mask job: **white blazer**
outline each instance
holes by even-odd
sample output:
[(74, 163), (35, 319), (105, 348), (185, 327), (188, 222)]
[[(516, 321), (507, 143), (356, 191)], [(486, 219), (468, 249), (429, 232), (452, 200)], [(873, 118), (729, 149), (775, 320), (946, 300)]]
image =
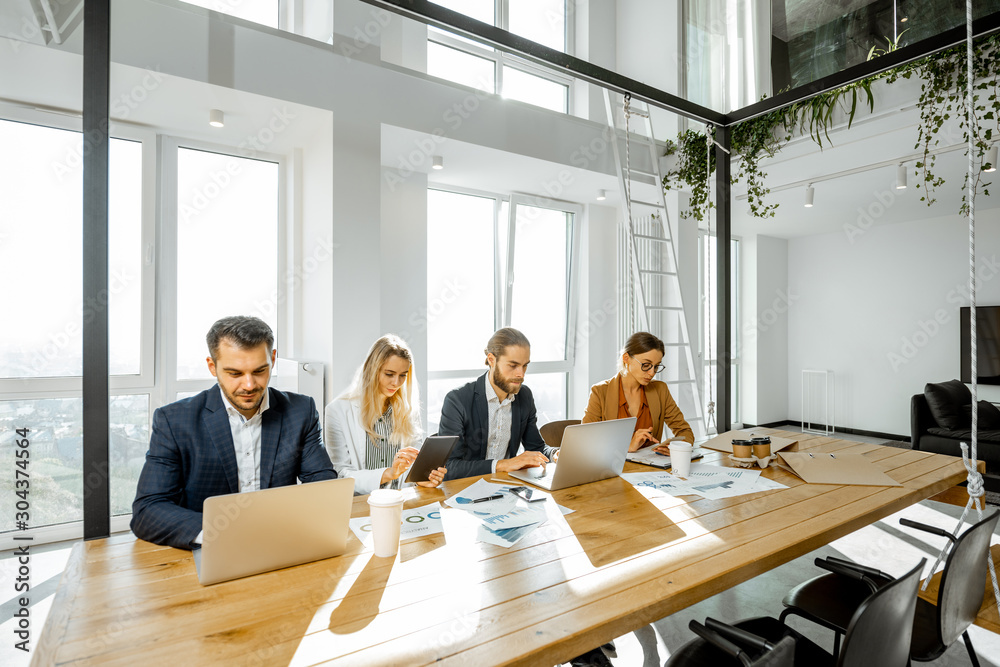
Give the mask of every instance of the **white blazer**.
[[(379, 488), (382, 473), (387, 468), (367, 469), (365, 457), (367, 446), (367, 436), (360, 419), (360, 405), (358, 401), (340, 398), (327, 405), (325, 413), (324, 442), (338, 477), (349, 477), (355, 479), (355, 494), (363, 495)], [(419, 447), (419, 443), (412, 443), (408, 446)]]

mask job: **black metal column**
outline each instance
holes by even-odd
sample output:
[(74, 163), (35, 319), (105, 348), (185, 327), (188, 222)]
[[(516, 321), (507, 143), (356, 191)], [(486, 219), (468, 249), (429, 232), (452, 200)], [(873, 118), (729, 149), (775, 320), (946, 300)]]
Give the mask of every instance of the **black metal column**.
[(109, 160), (110, 0), (87, 0), (84, 7), (83, 80), (83, 268), (82, 272), (84, 313), (82, 338), (83, 342), (83, 493), (84, 539), (106, 538), (110, 533), (109, 460), (109, 396), (108, 291), (109, 241), (108, 220)]
[(731, 420), (731, 305), (732, 301), (731, 286), (731, 165), (729, 156), (731, 131), (728, 126), (716, 129), (716, 205), (717, 318), (716, 383), (717, 390), (716, 403), (716, 421), (719, 434), (730, 430)]

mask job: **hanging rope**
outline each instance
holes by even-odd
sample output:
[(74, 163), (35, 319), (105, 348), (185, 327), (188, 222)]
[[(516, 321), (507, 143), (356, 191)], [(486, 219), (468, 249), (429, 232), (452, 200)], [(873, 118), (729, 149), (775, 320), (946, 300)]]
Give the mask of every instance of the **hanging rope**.
[[(706, 197), (704, 216), (707, 222), (709, 240), (713, 237), (710, 198), (711, 182), (711, 154), (714, 143), (714, 127), (707, 123), (705, 128), (706, 140), (706, 189), (708, 193)], [(713, 427), (717, 429), (715, 410), (714, 390), (712, 382), (712, 373), (707, 373), (707, 395), (708, 401), (707, 406), (706, 433), (710, 432)], [(706, 327), (707, 331), (712, 332), (712, 308), (707, 308)], [(712, 261), (714, 253), (708, 251), (707, 269), (710, 279), (713, 274), (712, 269)]]
[[(975, 136), (973, 47), (972, 0), (966, 0), (967, 56), (967, 85), (965, 105), (968, 140), (968, 188), (967, 197), (969, 204), (969, 275), (970, 309), (971, 391), (972, 396), (971, 453), (967, 442), (960, 443), (963, 462), (967, 472), (967, 490), (969, 498), (953, 534), (957, 536), (971, 507), (976, 507), (979, 520), (983, 518), (983, 503), (984, 487), (982, 477), (976, 466), (978, 442), (978, 383), (977, 358), (976, 293), (975, 208)], [(1000, 611), (1000, 589), (992, 559), (988, 554), (987, 561), (998, 611)], [(950, 540), (941, 551), (931, 570), (935, 572), (951, 547)], [(925, 591), (930, 577), (922, 584)]]

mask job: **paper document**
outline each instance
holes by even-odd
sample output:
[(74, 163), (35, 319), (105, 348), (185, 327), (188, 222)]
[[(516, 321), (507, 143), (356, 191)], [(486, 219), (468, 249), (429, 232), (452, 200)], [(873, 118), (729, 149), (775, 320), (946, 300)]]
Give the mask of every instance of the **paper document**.
[(620, 475), (648, 498), (671, 496), (696, 495), (709, 499), (719, 499), (787, 487), (779, 483), (760, 477), (761, 471), (716, 466), (705, 464), (693, 464), (688, 478), (682, 479), (670, 473), (660, 472), (638, 473), (625, 473)]
[[(641, 464), (665, 469), (671, 466), (669, 455), (656, 452), (653, 447), (647, 447), (634, 452), (629, 452), (626, 457), (628, 461)], [(692, 460), (702, 458), (705, 454), (705, 450), (700, 448), (695, 448), (692, 452)]]
[[(442, 509), (438, 501), (418, 508), (404, 509), (401, 514), (400, 541), (442, 532), (441, 511)], [(350, 518), (349, 524), (351, 529), (366, 548), (372, 548), (371, 517)]]

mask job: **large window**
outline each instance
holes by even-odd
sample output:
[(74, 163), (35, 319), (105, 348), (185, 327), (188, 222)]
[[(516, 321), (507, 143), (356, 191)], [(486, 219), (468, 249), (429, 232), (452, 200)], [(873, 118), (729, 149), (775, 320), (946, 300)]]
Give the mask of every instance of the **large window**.
[[(30, 443), (30, 510), (26, 524), (33, 528), (81, 521), (85, 480), (82, 464), (82, 331), (84, 322), (107, 305), (109, 321), (110, 413), (110, 467), (112, 512), (118, 514), (129, 513), (138, 473), (148, 440), (150, 394), (153, 386), (153, 262), (147, 251), (152, 244), (152, 206), (145, 184), (148, 151), (152, 151), (152, 137), (138, 132), (121, 134), (111, 140), (109, 158), (109, 286), (98, 302), (83, 303), (80, 286), (82, 273), (82, 158), (85, 148), (82, 136), (69, 119), (55, 127), (51, 117), (4, 108), (7, 119), (0, 120), (0, 242), (0, 280), (4, 285), (4, 335), (0, 337), (0, 459), (12, 462), (19, 429)], [(0, 534), (16, 529), (14, 475), (0, 480)]]
[(567, 417), (567, 380), (573, 363), (567, 344), (568, 322), (573, 321), (574, 221), (580, 210), (572, 205), (522, 197), (458, 192), (431, 189), (428, 193), (428, 420), (431, 433), (437, 429), (444, 394), (485, 372), (484, 346), (494, 329), (509, 325), (522, 331), (532, 343), (531, 363), (526, 381), (534, 396), (540, 424)]
[[(564, 113), (568, 112), (570, 78), (539, 68), (524, 60), (430, 26), (428, 30), (428, 52), (427, 73), (450, 80), (481, 90)], [(436, 0), (436, 3), (480, 21), (491, 24), (559, 51), (568, 51), (568, 35), (566, 17), (566, 0)]]
[[(200, 390), (213, 382), (206, 369), (205, 333), (213, 320), (228, 314), (255, 314), (268, 321), (280, 337), (278, 291), (282, 172), (278, 159), (253, 159), (227, 154), (220, 148), (161, 140), (158, 154), (155, 135), (118, 124), (109, 149), (109, 287), (99, 303), (83, 303), (80, 289), (82, 270), (82, 174), (83, 138), (71, 118), (56, 124), (49, 115), (2, 107), (0, 123), (0, 280), (8, 287), (4, 292), (5, 332), (0, 338), (0, 459), (14, 462), (20, 428), (30, 442), (30, 526), (37, 541), (79, 537), (87, 482), (83, 467), (83, 427), (81, 387), (83, 323), (101, 306), (108, 305), (110, 386), (109, 475), (113, 531), (125, 528), (148, 445), (151, 411), (185, 393)], [(0, 549), (9, 548), (16, 524), (14, 475), (0, 479)], [(162, 189), (162, 227), (155, 233), (157, 183)], [(158, 273), (161, 289), (153, 288)]]

